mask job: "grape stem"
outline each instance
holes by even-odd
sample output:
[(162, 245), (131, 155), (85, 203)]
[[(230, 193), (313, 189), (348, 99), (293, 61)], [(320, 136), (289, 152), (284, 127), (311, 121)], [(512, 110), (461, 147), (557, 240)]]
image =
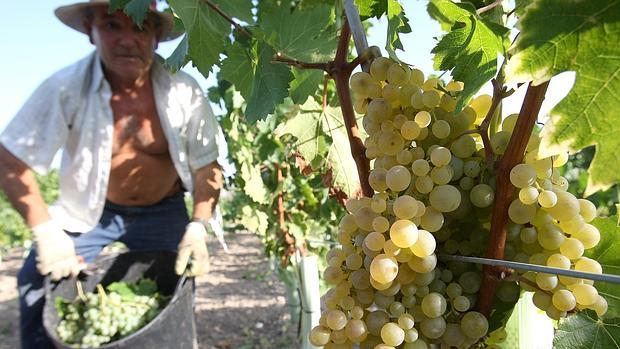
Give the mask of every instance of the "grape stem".
[(506, 87), (496, 79), (492, 80), (493, 88), (493, 93), (491, 105), (484, 119), (478, 128), (478, 132), (480, 135), (484, 144), (486, 165), (489, 171), (492, 171), (494, 167), (494, 153), (490, 143), (489, 128), (497, 109), (503, 99), (511, 95), (513, 91), (508, 91)]
[[(486, 254), (487, 258), (503, 259), (506, 241), (508, 217), (508, 208), (511, 203), (515, 187), (510, 182), (509, 173), (514, 166), (522, 162), (525, 150), (542, 105), (549, 82), (547, 81), (537, 86), (529, 85), (515, 126), (505, 153), (500, 160), (497, 169), (497, 185), (491, 222), (490, 239)], [(484, 274), (482, 284), (478, 297), (477, 308), (479, 312), (488, 317), (491, 311), (494, 297), (500, 282), (501, 275), (506, 272), (505, 267), (491, 266), (484, 265)]]

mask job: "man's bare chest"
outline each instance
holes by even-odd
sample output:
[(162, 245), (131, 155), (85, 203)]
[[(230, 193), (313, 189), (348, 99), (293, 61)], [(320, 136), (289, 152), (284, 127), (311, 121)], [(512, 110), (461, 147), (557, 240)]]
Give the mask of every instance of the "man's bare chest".
[(114, 125), (113, 154), (126, 151), (133, 151), (147, 153), (151, 155), (158, 155), (168, 153), (168, 144), (158, 115), (153, 103), (116, 103), (112, 102), (112, 108), (114, 115)]

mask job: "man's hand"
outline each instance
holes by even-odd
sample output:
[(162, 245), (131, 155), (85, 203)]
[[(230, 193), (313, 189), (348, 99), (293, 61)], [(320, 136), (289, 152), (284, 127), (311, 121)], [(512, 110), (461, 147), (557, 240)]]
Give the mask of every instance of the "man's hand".
[(76, 255), (73, 240), (53, 221), (47, 221), (32, 228), (36, 252), (36, 266), (39, 272), (43, 275), (50, 274), (51, 279), (55, 281), (59, 280), (64, 277), (77, 275), (84, 265), (81, 263)]
[[(178, 253), (175, 266), (175, 270), (178, 275), (183, 274), (187, 269), (186, 276), (199, 276), (205, 273), (209, 270), (209, 257), (206, 242), (207, 232), (205, 226), (198, 222), (191, 222), (187, 225), (186, 230), (180, 243), (178, 246)], [(188, 269), (187, 267), (191, 256), (192, 262)]]

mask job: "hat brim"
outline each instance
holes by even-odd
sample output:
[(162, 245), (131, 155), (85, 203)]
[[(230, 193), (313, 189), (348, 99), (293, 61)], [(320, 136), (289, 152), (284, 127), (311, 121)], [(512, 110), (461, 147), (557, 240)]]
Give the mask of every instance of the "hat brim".
[[(98, 2), (86, 2), (58, 7), (54, 12), (57, 18), (64, 24), (80, 32), (87, 34), (87, 30), (84, 25), (84, 16), (87, 9), (100, 6), (103, 6), (107, 7), (109, 3), (106, 1), (102, 2)], [(173, 32), (174, 24), (174, 17), (169, 13), (151, 10), (148, 11), (161, 19), (162, 30), (162, 34), (159, 42), (172, 40), (178, 37), (183, 33), (179, 32)]]

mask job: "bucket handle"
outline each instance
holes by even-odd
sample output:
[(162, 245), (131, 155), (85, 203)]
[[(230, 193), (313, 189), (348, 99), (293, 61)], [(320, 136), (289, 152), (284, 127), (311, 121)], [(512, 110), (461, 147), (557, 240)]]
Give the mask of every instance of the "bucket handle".
[(179, 295), (181, 292), (181, 290), (185, 283), (187, 279), (187, 277), (186, 275), (182, 275), (177, 282), (172, 299), (171, 298), (170, 303), (172, 303), (176, 301), (180, 296)]

